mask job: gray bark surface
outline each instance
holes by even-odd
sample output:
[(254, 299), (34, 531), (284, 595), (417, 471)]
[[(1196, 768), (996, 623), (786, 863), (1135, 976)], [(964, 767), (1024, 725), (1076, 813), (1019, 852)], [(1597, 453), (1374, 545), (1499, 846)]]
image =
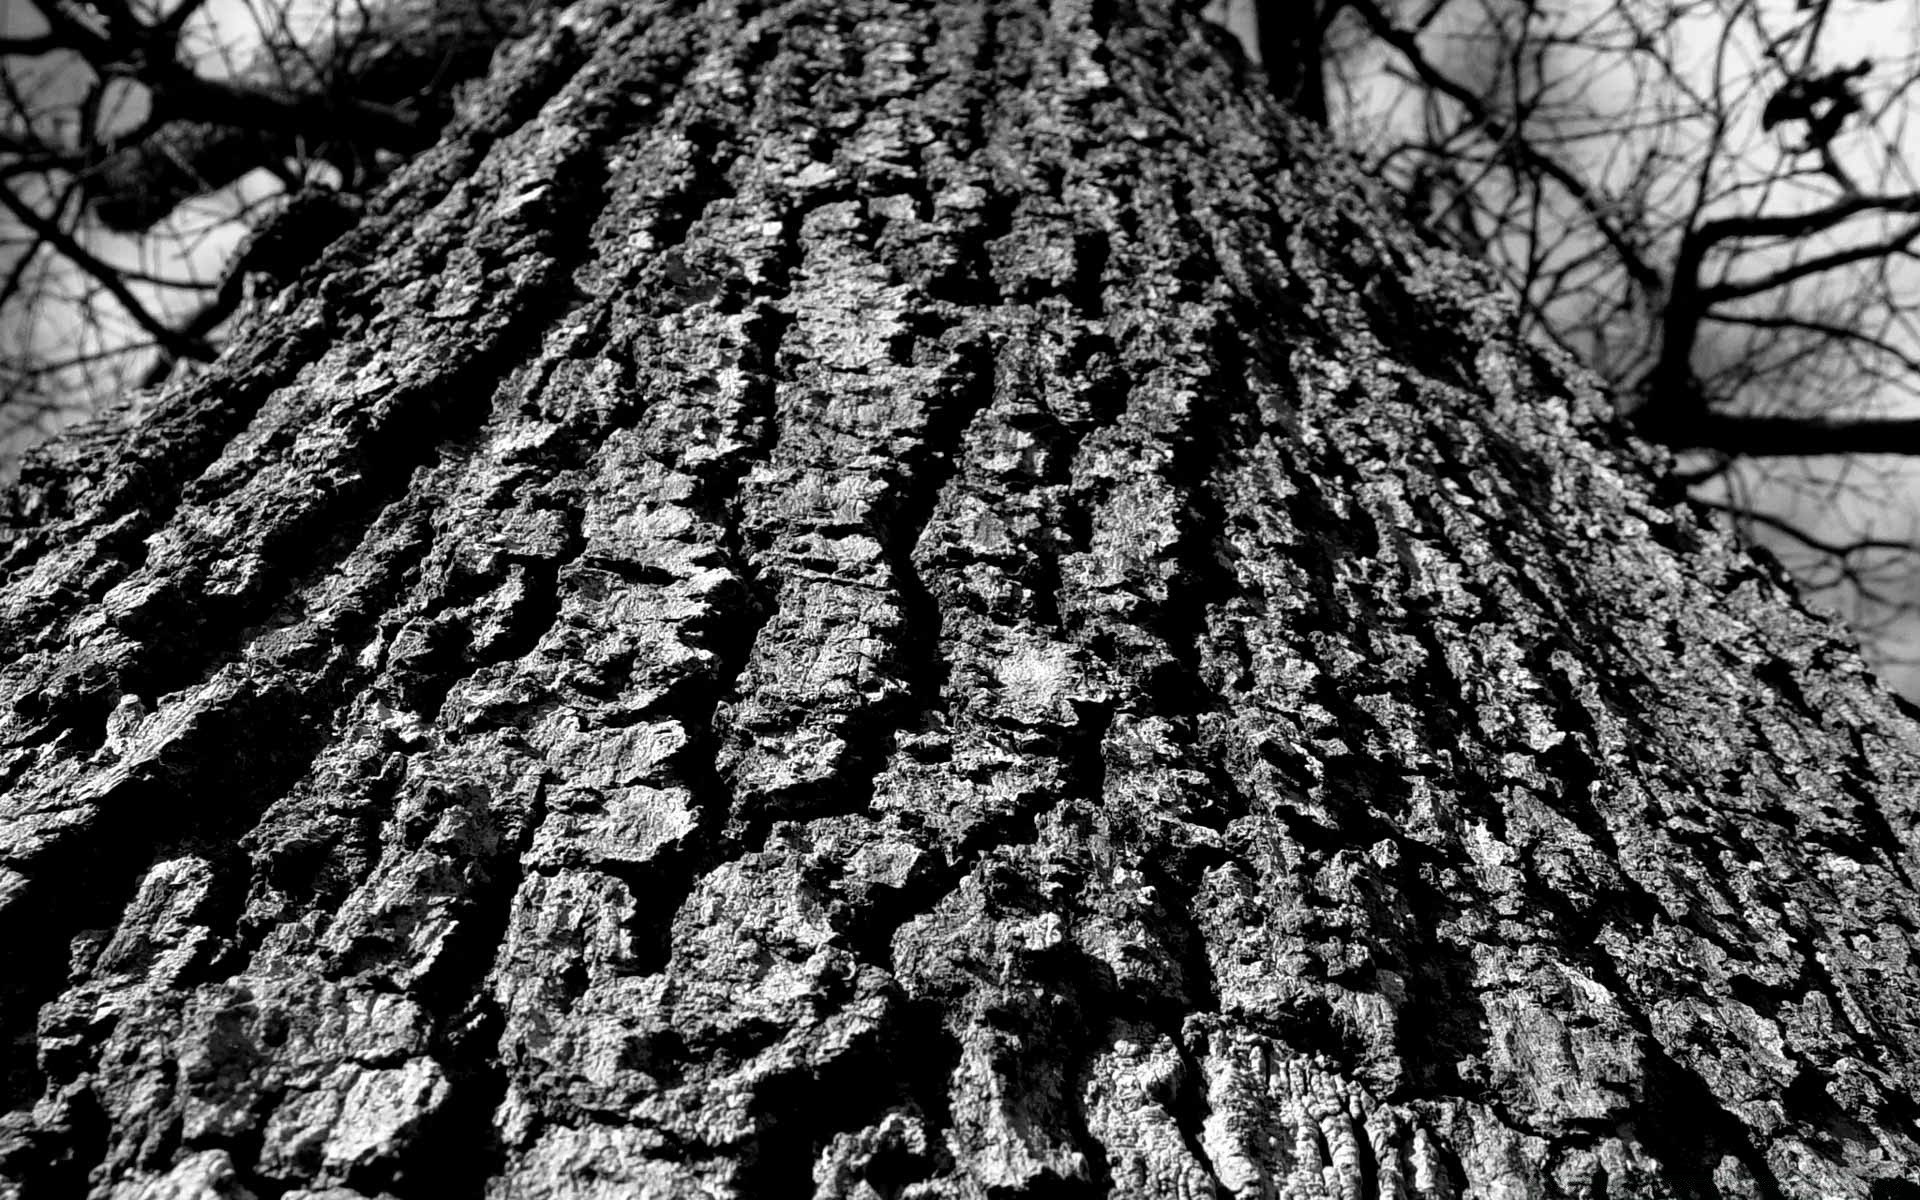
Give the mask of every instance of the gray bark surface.
[(1483, 274), (1415, 239), (1372, 184), (1274, 112), (1214, 34), (1157, 1), (587, 3), (504, 56), (439, 146), (402, 172), (323, 261), (260, 310), (209, 374), (40, 458), (16, 495), (0, 605), (0, 1018), (5, 1032), (0, 1194), (8, 1197), (881, 1196), (1874, 1198), (1920, 1196), (1915, 729), (1829, 622), (1800, 608), (1771, 571), (1662, 499), (1581, 372), (1517, 344)]

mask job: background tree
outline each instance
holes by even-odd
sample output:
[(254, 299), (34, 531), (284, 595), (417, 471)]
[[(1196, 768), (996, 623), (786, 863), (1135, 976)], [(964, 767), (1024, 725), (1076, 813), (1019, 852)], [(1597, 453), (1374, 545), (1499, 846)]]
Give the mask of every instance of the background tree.
[(504, 54), (432, 148), (397, 171), (318, 265), (243, 317), (227, 353), (132, 424), (111, 415), (28, 463), (0, 564), (0, 1012), (6, 1047), (0, 1177), (19, 1196), (117, 1195), (1119, 1195), (1908, 1197), (1920, 1165), (1909, 1117), (1920, 1094), (1915, 731), (1838, 635), (1713, 530), (1663, 504), (1587, 375), (1521, 340), (1483, 273), (1400, 222), (1383, 190), (1278, 112), (1243, 65), (1177, 5), (786, 0), (760, 6), (582, 3)]
[(1916, 643), (1912, 617), (1920, 598), (1912, 469), (1920, 347), (1908, 294), (1920, 285), (1912, 250), (1920, 231), (1920, 190), (1908, 166), (1915, 81), (1920, 75), (1920, 27), (1909, 8), (1868, 0), (1532, 3), (1514, 0), (1330, 0), (1310, 27), (1277, 6), (1269, 26), (1319, 31), (1332, 129), (1408, 195), (1429, 227), (1496, 266), (1522, 301), (1521, 328), (1591, 361), (1616, 388), (1640, 433), (1679, 450), (1696, 498), (1729, 512), (1745, 536), (1774, 548), (1802, 578), (1842, 607), (1897, 677)]
[(432, 143), (462, 81), (483, 70), (499, 40), (526, 20), (534, 6), (526, 0), (188, 0), (152, 5), (124, 0), (30, 0), (7, 9), (9, 27), (0, 38), (0, 447), (14, 445), (4, 476), (28, 430), (54, 428), (138, 383), (157, 384), (182, 364), (210, 360), (250, 278), (267, 286), (304, 266), (350, 219), (353, 199), (379, 182), (398, 160)]

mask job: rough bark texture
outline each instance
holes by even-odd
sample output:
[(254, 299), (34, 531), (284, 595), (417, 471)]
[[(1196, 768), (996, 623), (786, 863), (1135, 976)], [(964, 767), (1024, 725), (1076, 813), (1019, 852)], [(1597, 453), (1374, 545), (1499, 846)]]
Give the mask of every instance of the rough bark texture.
[(1155, 1), (585, 3), (498, 63), (494, 85), (321, 263), (254, 317), (221, 364), (128, 427), (104, 425), (28, 470), (0, 599), (0, 931), (6, 1048), (0, 1195), (194, 1196), (1451, 1197), (1913, 1198), (1920, 1166), (1914, 729), (1828, 623), (1799, 609), (1773, 574), (1655, 495), (1582, 375), (1516, 344), (1479, 274), (1417, 240), (1339, 159), (1281, 122), (1216, 37)]

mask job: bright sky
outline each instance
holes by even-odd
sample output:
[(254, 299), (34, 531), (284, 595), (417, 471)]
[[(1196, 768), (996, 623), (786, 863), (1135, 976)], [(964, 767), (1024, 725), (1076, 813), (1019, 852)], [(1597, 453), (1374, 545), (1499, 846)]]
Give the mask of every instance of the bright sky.
[[(105, 295), (82, 273), (44, 253), (36, 261), (35, 304), (8, 307), (0, 331), (0, 357), (27, 355), (38, 361), (75, 362), (49, 390), (66, 402), (60, 408), (0, 413), (0, 482), (9, 476), (20, 447), (35, 442), (47, 431), (85, 415), (91, 404), (118, 392), (114, 374), (99, 371), (100, 354), (145, 337), (115, 300)], [(206, 298), (198, 287), (165, 286), (166, 281), (203, 285), (216, 280), (246, 228), (235, 216), (278, 186), (258, 172), (232, 189), (188, 202), (152, 234), (118, 234), (87, 222), (86, 245), (99, 259), (130, 272), (129, 287), (155, 315), (174, 324), (185, 321)], [(71, 145), (74, 107), (92, 77), (71, 55), (48, 55), (36, 60), (9, 60), (21, 90), (33, 107), (57, 116), (36, 131)], [(224, 74), (241, 68), (261, 42), (249, 0), (210, 0), (186, 33), (188, 44), (205, 47), (197, 59), (208, 74)], [(146, 113), (145, 97), (137, 87), (109, 91), (100, 105), (100, 126), (106, 133), (135, 127)], [(0, 36), (31, 36), (46, 28), (30, 0), (0, 0)], [(9, 214), (0, 213), (0, 272), (10, 271), (30, 237)], [(9, 181), (19, 195), (44, 209), (49, 197), (47, 180), (25, 175)], [(143, 356), (113, 358), (138, 373), (148, 360)]]

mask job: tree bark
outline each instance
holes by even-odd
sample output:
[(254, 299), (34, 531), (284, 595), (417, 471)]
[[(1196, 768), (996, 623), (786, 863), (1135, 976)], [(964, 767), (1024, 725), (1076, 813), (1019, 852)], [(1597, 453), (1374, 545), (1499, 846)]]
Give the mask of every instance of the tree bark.
[(1829, 621), (1798, 606), (1775, 573), (1662, 499), (1583, 372), (1518, 343), (1484, 273), (1418, 239), (1373, 185), (1265, 98), (1196, 18), (1156, 0), (770, 0), (765, 5), (585, 2), (503, 57), (436, 148), (404, 170), (321, 262), (255, 313), (209, 373), (40, 457), (16, 492), (0, 612), (0, 936), (5, 1044), (0, 1196), (185, 1196), (1452, 1197), (1909, 1198), (1920, 1194), (1915, 728)]

